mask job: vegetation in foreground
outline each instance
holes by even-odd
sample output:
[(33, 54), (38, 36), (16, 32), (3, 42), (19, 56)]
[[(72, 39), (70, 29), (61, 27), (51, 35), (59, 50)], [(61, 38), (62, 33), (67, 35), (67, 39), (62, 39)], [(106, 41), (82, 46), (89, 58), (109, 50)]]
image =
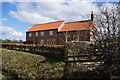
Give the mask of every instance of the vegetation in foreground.
[[(5, 71), (8, 71), (6, 72), (13, 74), (11, 75), (15, 75), (19, 78), (30, 79), (39, 79), (43, 78), (41, 79), (46, 78), (44, 79), (49, 78), (61, 78), (63, 74), (64, 65), (66, 65), (60, 60), (55, 60), (53, 59), (58, 59), (60, 58), (56, 58), (53, 56), (50, 57), (50, 56), (43, 54), (45, 55), (41, 55), (38, 53), (36, 54), (33, 54), (29, 52), (25, 52), (13, 50), (1, 49), (2, 51), (2, 60), (3, 58), (2, 63), (3, 61), (2, 65), (2, 69)], [(40, 55), (36, 55), (38, 54)]]

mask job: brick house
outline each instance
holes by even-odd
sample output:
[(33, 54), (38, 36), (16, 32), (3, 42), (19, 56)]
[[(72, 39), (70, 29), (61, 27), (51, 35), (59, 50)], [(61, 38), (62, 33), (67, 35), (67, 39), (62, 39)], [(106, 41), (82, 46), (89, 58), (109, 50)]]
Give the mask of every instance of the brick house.
[(96, 39), (96, 35), (93, 33), (95, 33), (95, 29), (93, 25), (93, 14), (91, 14), (91, 20), (79, 21), (74, 22), (70, 22), (66, 23), (65, 21), (60, 21), (48, 23), (35, 25), (30, 28), (26, 33), (26, 43), (31, 44), (49, 44), (53, 45), (51, 44), (60, 45), (66, 43), (64, 42), (75, 41), (95, 41)]

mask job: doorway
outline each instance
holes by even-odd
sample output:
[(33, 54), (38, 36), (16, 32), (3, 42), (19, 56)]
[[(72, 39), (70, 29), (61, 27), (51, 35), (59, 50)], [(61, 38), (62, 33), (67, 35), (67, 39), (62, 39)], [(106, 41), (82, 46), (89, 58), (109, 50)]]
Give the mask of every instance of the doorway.
[(51, 45), (53, 45), (53, 40), (50, 40), (49, 43)]

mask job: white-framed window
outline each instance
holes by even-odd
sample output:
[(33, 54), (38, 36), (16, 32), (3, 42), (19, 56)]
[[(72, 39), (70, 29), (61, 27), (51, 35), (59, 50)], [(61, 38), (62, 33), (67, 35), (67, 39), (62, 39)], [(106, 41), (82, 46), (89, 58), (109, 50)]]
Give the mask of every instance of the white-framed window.
[(75, 41), (78, 41), (78, 36), (73, 36), (73, 40)]
[(71, 40), (69, 35), (68, 37), (67, 35), (66, 40), (66, 42), (69, 42)]
[(53, 40), (53, 44), (56, 44), (56, 40), (54, 38)]
[(47, 44), (49, 44), (49, 40), (47, 40)]
[(36, 36), (38, 36), (38, 32), (36, 32)]
[(32, 35), (32, 33), (28, 33), (29, 37), (33, 36)]
[(53, 35), (53, 31), (49, 31), (49, 35)]
[(42, 40), (41, 39), (40, 44), (44, 44), (44, 40)]
[(41, 36), (44, 36), (44, 32), (41, 32)]

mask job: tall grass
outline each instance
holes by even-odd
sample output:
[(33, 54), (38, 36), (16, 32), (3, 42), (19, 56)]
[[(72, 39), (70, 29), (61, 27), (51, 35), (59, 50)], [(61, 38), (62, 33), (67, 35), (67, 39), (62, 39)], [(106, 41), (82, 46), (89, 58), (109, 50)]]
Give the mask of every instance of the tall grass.
[[(41, 53), (35, 54), (29, 52), (25, 52), (13, 50), (1, 49), (2, 51), (2, 69), (12, 74), (15, 74), (18, 78), (29, 79), (38, 79), (45, 78), (43, 79), (50, 78), (61, 78), (63, 74), (63, 69), (65, 64), (61, 61), (63, 60), (58, 60), (60, 59), (53, 56), (48, 55), (50, 54), (46, 54), (46, 55)], [(55, 62), (55, 59), (59, 59), (57, 60)]]

